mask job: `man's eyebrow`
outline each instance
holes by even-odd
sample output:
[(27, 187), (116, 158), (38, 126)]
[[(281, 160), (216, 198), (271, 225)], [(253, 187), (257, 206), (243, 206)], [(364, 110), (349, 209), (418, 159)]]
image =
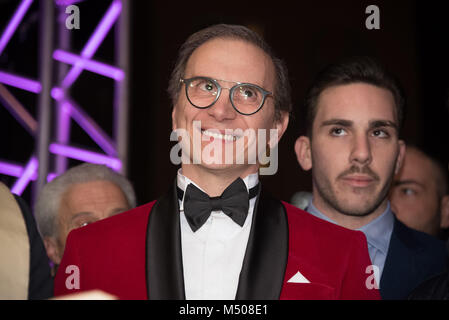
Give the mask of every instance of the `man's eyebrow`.
[(395, 129), (396, 131), (398, 130), (398, 126), (395, 122), (388, 120), (372, 120), (374, 121), (370, 121), (370, 128), (373, 129), (383, 127), (391, 127)]
[(71, 217), (71, 219), (72, 221), (79, 217), (84, 216), (91, 216), (94, 214), (91, 212), (80, 212), (75, 214)]
[(120, 213), (130, 210), (131, 209), (125, 208), (119, 207), (121, 208), (115, 208), (109, 212), (109, 216)]
[(321, 124), (322, 128), (324, 126), (337, 125), (345, 127), (349, 127), (353, 125), (353, 121), (342, 119), (328, 119), (330, 120), (323, 121)]
[(402, 180), (394, 181), (394, 186), (399, 186), (408, 184), (412, 184), (417, 185), (424, 189), (425, 189), (425, 186), (421, 183), (415, 180), (409, 179), (407, 180)]

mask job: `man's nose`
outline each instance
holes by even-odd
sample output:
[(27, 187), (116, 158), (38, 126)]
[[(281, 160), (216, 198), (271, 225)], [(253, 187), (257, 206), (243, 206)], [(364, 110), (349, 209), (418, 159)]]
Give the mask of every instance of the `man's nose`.
[(229, 91), (228, 89), (224, 88), (221, 93), (218, 99), (215, 104), (208, 108), (207, 111), (210, 116), (215, 118), (218, 121), (233, 120), (237, 116), (237, 112), (233, 107), (231, 103)]
[(354, 137), (354, 139), (350, 157), (350, 162), (355, 162), (361, 164), (367, 164), (371, 163), (372, 159), (371, 147), (369, 139), (366, 135), (359, 135)]

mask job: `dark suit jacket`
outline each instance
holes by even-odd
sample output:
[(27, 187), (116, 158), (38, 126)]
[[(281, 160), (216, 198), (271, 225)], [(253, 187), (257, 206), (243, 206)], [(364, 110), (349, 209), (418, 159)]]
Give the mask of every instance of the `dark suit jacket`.
[[(254, 211), (252, 226), (240, 276), (236, 299), (380, 299), (379, 291), (366, 287), (366, 267), (371, 264), (364, 235), (360, 232), (348, 230), (320, 220), (288, 204), (273, 199), (261, 190)], [(55, 295), (59, 295), (94, 289), (100, 289), (124, 299), (185, 299), (178, 202), (175, 185), (165, 196), (158, 200), (132, 210), (72, 231), (68, 236), (66, 249), (55, 279)], [(80, 289), (73, 289), (73, 267), (66, 269), (70, 265), (78, 267)], [(298, 271), (311, 283), (295, 283), (291, 280)]]
[(391, 238), (388, 252), (380, 283), (380, 292), (383, 299), (406, 299), (413, 289), (417, 287), (419, 284), (433, 276), (444, 271), (447, 261), (447, 257), (446, 248), (444, 242), (422, 232), (417, 231), (406, 226), (395, 218), (394, 227)]
[(449, 300), (449, 270), (446, 271), (431, 278), (423, 283), (413, 290), (411, 294), (408, 298), (410, 300)]

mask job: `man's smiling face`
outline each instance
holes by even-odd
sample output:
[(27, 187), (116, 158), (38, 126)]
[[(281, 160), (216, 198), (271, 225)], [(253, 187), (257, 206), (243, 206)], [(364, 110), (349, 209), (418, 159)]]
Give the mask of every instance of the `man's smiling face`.
[[(185, 79), (202, 76), (224, 81), (219, 81), (223, 88), (219, 99), (210, 107), (206, 109), (200, 109), (193, 106), (187, 99), (184, 86), (181, 90), (178, 100), (174, 107), (172, 115), (173, 123), (173, 130), (184, 129), (189, 135), (190, 150), (194, 150), (193, 145), (193, 139), (194, 135), (200, 136), (203, 140), (197, 154), (189, 153), (191, 163), (195, 159), (200, 167), (207, 170), (233, 169), (237, 167), (241, 170), (257, 171), (258, 165), (250, 163), (246, 160), (244, 164), (236, 164), (237, 151), (245, 152), (245, 160), (248, 159), (249, 139), (238, 134), (233, 136), (226, 135), (238, 129), (244, 132), (249, 129), (256, 133), (258, 129), (280, 129), (279, 138), (284, 131), (288, 122), (288, 115), (283, 115), (284, 122), (275, 120), (274, 100), (272, 96), (267, 97), (263, 106), (257, 113), (250, 115), (242, 115), (235, 110), (230, 102), (229, 89), (235, 84), (231, 82), (249, 83), (254, 84), (268, 91), (273, 92), (275, 84), (275, 73), (273, 64), (269, 56), (256, 46), (241, 40), (222, 38), (218, 38), (206, 42), (194, 51), (188, 61), (184, 75)], [(233, 162), (226, 161), (224, 151), (220, 163), (209, 163), (203, 156), (208, 152), (203, 152), (211, 142), (220, 144), (223, 151), (229, 143), (233, 151)], [(194, 127), (194, 121), (201, 121), (201, 127)], [(236, 148), (236, 144), (242, 144), (244, 148)], [(237, 141), (244, 138), (246, 141)]]

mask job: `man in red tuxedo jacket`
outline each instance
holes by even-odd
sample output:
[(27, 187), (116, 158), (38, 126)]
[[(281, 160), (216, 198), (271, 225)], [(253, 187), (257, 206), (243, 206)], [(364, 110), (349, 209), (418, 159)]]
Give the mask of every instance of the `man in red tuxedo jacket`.
[[(276, 145), (287, 128), (291, 103), (287, 72), (282, 62), (274, 56), (267, 44), (257, 34), (242, 26), (216, 25), (193, 34), (182, 46), (169, 85), (174, 107), (172, 113), (173, 129), (181, 139), (179, 143), (182, 153), (182, 164), (172, 187), (162, 198), (127, 212), (72, 231), (68, 236), (66, 249), (55, 280), (55, 296), (95, 289), (99, 289), (125, 299), (380, 299), (369, 270), (371, 265), (364, 235), (360, 232), (348, 230), (320, 220), (298, 209), (270, 197), (260, 185), (258, 173), (269, 172), (276, 164)], [(265, 148), (270, 146), (270, 162), (266, 161), (267, 154)]]

